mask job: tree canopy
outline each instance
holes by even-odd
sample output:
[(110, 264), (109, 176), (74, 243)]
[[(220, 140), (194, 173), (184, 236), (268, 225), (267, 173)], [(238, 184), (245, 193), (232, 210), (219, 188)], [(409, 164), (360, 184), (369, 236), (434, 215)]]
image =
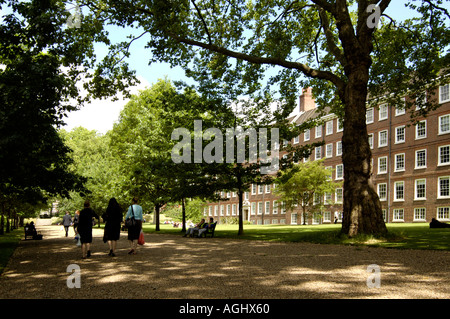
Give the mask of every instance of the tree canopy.
[[(169, 202), (184, 201), (184, 199), (198, 197), (204, 199), (214, 196), (215, 189), (212, 182), (215, 175), (212, 168), (204, 163), (195, 163), (191, 150), (193, 146), (190, 142), (184, 150), (189, 152), (189, 160), (185, 163), (180, 163), (173, 160), (172, 152), (177, 141), (171, 138), (173, 133), (177, 128), (182, 128), (187, 131), (190, 139), (194, 131), (194, 120), (201, 120), (212, 125), (222, 122), (220, 110), (214, 113), (206, 112), (205, 106), (208, 102), (200, 97), (191, 87), (183, 86), (178, 90), (171, 82), (166, 79), (157, 82), (147, 89), (132, 97), (122, 111), (118, 122), (111, 132), (111, 148), (117, 156), (122, 173), (125, 178), (124, 185), (130, 195), (139, 197), (153, 204), (155, 211), (156, 229), (159, 230), (159, 213), (161, 208)], [(203, 140), (201, 146), (203, 150)]]
[[(281, 127), (295, 107), (298, 94), (304, 87), (312, 87), (320, 111), (329, 110), (341, 118), (344, 130), (342, 140), (344, 172), (344, 214), (342, 231), (351, 236), (361, 233), (386, 233), (386, 228), (382, 216), (380, 200), (369, 181), (370, 175), (371, 152), (368, 144), (365, 114), (368, 103), (378, 104), (382, 100), (394, 105), (402, 105), (409, 110), (412, 117), (423, 115), (439, 106), (437, 97), (423, 98), (433, 88), (449, 81), (449, 13), (442, 0), (406, 1), (404, 6), (416, 13), (414, 17), (403, 19), (387, 14), (394, 1), (388, 0), (371, 1), (317, 0), (254, 1), (250, 0), (161, 0), (132, 2), (121, 0), (79, 0), (81, 27), (65, 28), (69, 13), (65, 12), (64, 1), (31, 1), (26, 3), (2, 0), (0, 4), (8, 3), (16, 14), (7, 16), (2, 31), (2, 63), (7, 65), (1, 76), (21, 75), (19, 79), (26, 78), (29, 65), (36, 65), (38, 75), (28, 82), (38, 81), (38, 76), (55, 80), (40, 85), (56, 85), (58, 90), (45, 88), (45, 93), (59, 93), (53, 101), (67, 102), (70, 96), (81, 102), (92, 97), (113, 95), (134, 81), (134, 72), (129, 70), (125, 61), (130, 55), (130, 45), (136, 38), (146, 38), (151, 62), (164, 62), (183, 67), (188, 75), (197, 81), (199, 95), (216, 103), (208, 104), (211, 108), (232, 103), (242, 96), (250, 96), (258, 107), (246, 109), (247, 114), (259, 125), (277, 122)], [(130, 29), (131, 38), (121, 43), (110, 43), (105, 27), (110, 24)], [(96, 62), (93, 47), (94, 42), (101, 42), (109, 46), (109, 54), (100, 62)], [(56, 120), (71, 107), (66, 103), (61, 104), (49, 103), (48, 113)], [(39, 94), (31, 88), (15, 85), (14, 90), (21, 88), (16, 96), (23, 97)], [(82, 74), (86, 76), (87, 96), (82, 96), (76, 84)], [(275, 97), (281, 101), (273, 115), (267, 109)], [(58, 76), (50, 78), (42, 67), (45, 63), (51, 66), (47, 71)], [(138, 148), (135, 154), (144, 155), (145, 148)], [(404, 103), (405, 94), (413, 98)], [(60, 72), (60, 65), (69, 70)], [(12, 78), (7, 83), (19, 83)], [(296, 134), (306, 127), (302, 126), (297, 129)], [(376, 26), (381, 17), (380, 28)]]
[(110, 147), (110, 134), (103, 135), (98, 133), (94, 130), (89, 130), (82, 127), (77, 127), (69, 132), (63, 129), (59, 131), (59, 133), (64, 142), (71, 150), (70, 156), (73, 162), (68, 169), (81, 176), (85, 179), (83, 192), (72, 190), (67, 198), (58, 198), (60, 211), (68, 211), (72, 213), (76, 210), (81, 210), (86, 199), (90, 200), (92, 208), (100, 215), (106, 211), (109, 201), (112, 197), (116, 198), (120, 205), (124, 206), (128, 203), (130, 199), (125, 197), (127, 193), (123, 191), (122, 184), (124, 178), (121, 174), (116, 156), (112, 151)]
[[(98, 42), (109, 43), (100, 21), (86, 17), (82, 34), (75, 29), (67, 27), (67, 20), (69, 16), (64, 1), (9, 1), (1, 0), (0, 5), (2, 12), (0, 30), (0, 160), (0, 200), (2, 204), (2, 218), (6, 206), (17, 205), (17, 201), (33, 204), (38, 204), (55, 195), (68, 196), (71, 191), (82, 191), (84, 179), (68, 169), (72, 162), (69, 149), (63, 142), (57, 131), (63, 124), (63, 119), (67, 113), (80, 107), (92, 97), (97, 97), (113, 95), (119, 90), (123, 90), (133, 82), (133, 72), (129, 72), (125, 63), (116, 63), (106, 71), (95, 60), (94, 43)], [(111, 77), (106, 81), (105, 72)]]
[(320, 211), (323, 206), (332, 204), (331, 202), (325, 203), (323, 199), (326, 193), (332, 193), (342, 184), (331, 181), (332, 171), (323, 166), (323, 160), (296, 164), (292, 168), (280, 173), (280, 175), (275, 181), (277, 186), (274, 190), (274, 194), (280, 197), (279, 202), (283, 202), (287, 211), (297, 207), (302, 207), (303, 221), (306, 222), (308, 215), (314, 212)]
[[(416, 2), (407, 0), (404, 5), (415, 12), (418, 16), (403, 20), (386, 14), (387, 10), (392, 4), (392, 0), (368, 1), (320, 0), (300, 1), (188, 0), (172, 1), (158, 0), (146, 2), (112, 1), (80, 1), (102, 20), (125, 27), (138, 28), (142, 36), (148, 36), (148, 46), (152, 54), (151, 61), (162, 61), (181, 66), (199, 83), (199, 91), (206, 94), (234, 98), (243, 94), (253, 95), (263, 99), (276, 91), (284, 102), (275, 114), (280, 122), (286, 118), (294, 108), (297, 95), (301, 88), (312, 87), (321, 111), (328, 107), (342, 119), (344, 131), (342, 141), (344, 171), (344, 214), (342, 231), (351, 236), (361, 233), (386, 233), (378, 196), (369, 181), (371, 154), (367, 139), (365, 113), (368, 101), (378, 103), (381, 98), (397, 105), (407, 95), (413, 96), (413, 101), (404, 105), (410, 110), (423, 94), (424, 89), (448, 82), (449, 43), (448, 12), (441, 0)], [(428, 99), (421, 111), (421, 115), (438, 106), (435, 99)], [(382, 18), (381, 28), (376, 28), (378, 18)], [(128, 44), (122, 43), (122, 48), (125, 52)]]

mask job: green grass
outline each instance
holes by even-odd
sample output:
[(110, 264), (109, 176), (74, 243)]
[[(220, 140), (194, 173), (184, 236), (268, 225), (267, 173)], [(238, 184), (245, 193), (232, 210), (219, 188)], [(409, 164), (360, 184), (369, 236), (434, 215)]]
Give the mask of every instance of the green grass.
[(2, 273), (19, 242), (22, 237), (23, 233), (23, 228), (19, 228), (3, 235), (0, 235), (0, 274)]
[[(340, 234), (341, 225), (307, 225), (303, 226), (297, 225), (293, 226), (289, 225), (266, 225), (262, 226), (252, 225), (244, 225), (244, 235), (237, 236), (238, 229), (238, 225), (226, 225), (218, 224), (214, 235), (219, 238), (272, 241), (285, 242), (307, 242), (325, 244), (332, 244), (355, 245), (390, 248), (405, 249), (420, 249), (443, 250), (450, 250), (450, 228), (442, 229), (430, 229), (428, 223), (411, 223), (409, 224), (387, 224), (388, 234), (382, 238), (377, 238), (373, 236), (358, 236), (354, 238), (348, 238), (347, 236)], [(178, 235), (182, 235), (180, 228), (174, 228), (169, 225), (160, 225), (160, 233)], [(144, 224), (144, 232), (155, 233), (155, 226), (150, 224)]]

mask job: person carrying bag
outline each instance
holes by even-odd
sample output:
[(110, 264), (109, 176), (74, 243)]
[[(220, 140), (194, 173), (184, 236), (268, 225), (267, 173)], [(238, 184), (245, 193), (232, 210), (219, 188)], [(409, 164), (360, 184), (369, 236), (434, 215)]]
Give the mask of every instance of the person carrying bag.
[(131, 217), (128, 217), (125, 222), (125, 226), (127, 227), (128, 228), (126, 229), (135, 227), (136, 223), (135, 217), (134, 216), (133, 205), (130, 206), (132, 214)]
[(133, 197), (132, 204), (128, 209), (125, 219), (125, 225), (128, 230), (128, 239), (130, 243), (130, 251), (127, 253), (131, 255), (137, 254), (136, 253), (138, 242), (142, 228), (143, 212), (142, 207), (138, 203), (138, 199)]
[(142, 228), (140, 234), (138, 241), (139, 246), (140, 245), (144, 245), (145, 244), (145, 240), (144, 233), (142, 230)]

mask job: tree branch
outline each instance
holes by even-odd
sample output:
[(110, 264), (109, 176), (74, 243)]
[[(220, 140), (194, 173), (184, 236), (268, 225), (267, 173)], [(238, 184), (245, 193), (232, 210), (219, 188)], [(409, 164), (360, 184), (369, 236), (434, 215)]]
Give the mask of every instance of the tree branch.
[[(308, 77), (326, 80), (331, 82), (336, 86), (338, 90), (342, 92), (345, 88), (346, 84), (340, 77), (329, 71), (323, 71), (314, 69), (305, 64), (297, 62), (287, 61), (279, 58), (271, 57), (258, 57), (234, 51), (215, 45), (210, 42), (206, 43), (198, 41), (192, 39), (184, 38), (173, 32), (167, 29), (164, 33), (169, 37), (180, 43), (182, 43), (198, 47), (234, 58), (256, 64), (276, 65), (291, 69), (295, 69), (301, 72)], [(322, 0), (311, 0), (314, 2), (323, 7), (331, 12), (335, 12), (334, 5)], [(152, 12), (144, 8), (136, 7), (137, 10), (150, 15), (154, 15)]]
[(283, 12), (279, 14), (279, 15), (272, 23), (272, 24), (276, 22), (279, 19), (285, 16), (290, 9), (291, 9), (294, 4), (295, 3), (299, 1), (297, 0), (295, 0), (289, 4), (283, 11)]
[(357, 54), (355, 50), (359, 48), (359, 44), (356, 37), (353, 26), (348, 9), (347, 0), (336, 0), (336, 6), (334, 17), (335, 17), (336, 25), (339, 33), (339, 37), (343, 48), (344, 55), (351, 54)]
[(432, 7), (435, 9), (442, 11), (450, 20), (450, 15), (448, 10), (442, 7), (440, 7), (432, 3), (431, 1), (427, 0), (422, 0), (427, 3)]
[(333, 38), (333, 34), (330, 28), (329, 27), (329, 20), (327, 14), (323, 8), (319, 7), (319, 15), (323, 23), (322, 24), (323, 29), (326, 37), (327, 45), (329, 50), (342, 65), (345, 66), (346, 62), (346, 60), (343, 53), (340, 49), (336, 44)]
[(204, 26), (205, 32), (207, 33), (209, 44), (212, 44), (211, 36), (208, 29), (207, 25), (202, 15), (200, 10), (196, 4), (194, 0), (191, 0), (191, 1), (194, 6), (201, 21)]
[(331, 14), (336, 17), (337, 13), (336, 6), (335, 0), (331, 3), (325, 0), (311, 0), (311, 1)]
[(137, 37), (134, 38), (127, 44), (126, 49), (126, 53), (124, 55), (117, 63), (119, 63), (126, 57), (128, 52), (129, 52), (129, 49), (132, 43), (136, 40), (140, 39), (144, 34), (148, 33), (148, 31), (145, 31)]
[(308, 7), (315, 7), (317, 6), (309, 5), (304, 5), (300, 7), (296, 8), (293, 8), (294, 4), (298, 3), (298, 0), (295, 0), (288, 5), (281, 14), (277, 15), (279, 16), (270, 24), (273, 24), (278, 20), (285, 17), (289, 14), (294, 12), (298, 12)]
[[(367, 20), (370, 14), (367, 10), (368, 5), (373, 4), (377, 4), (378, 0), (374, 0), (370, 1), (366, 1), (368, 2), (365, 4), (359, 4), (364, 6), (360, 8), (359, 9), (358, 19), (357, 26), (357, 34), (362, 37), (367, 36), (371, 36), (373, 32), (374, 32), (376, 28), (370, 28), (367, 24)], [(382, 0), (378, 6), (380, 9), (380, 18), (381, 16), (389, 5), (391, 1), (392, 0)]]
[(183, 38), (167, 30), (166, 34), (178, 42), (195, 46), (231, 57), (256, 64), (264, 64), (281, 66), (286, 68), (299, 70), (308, 77), (321, 79), (329, 81), (336, 85), (338, 89), (343, 89), (345, 85), (344, 81), (334, 74), (332, 72), (313, 69), (306, 65), (301, 63), (288, 61), (279, 58), (271, 57), (258, 57), (230, 50), (213, 44), (209, 44), (190, 39)]
[(382, 0), (379, 6), (380, 8), (381, 14), (383, 14), (386, 9), (389, 5), (391, 1), (392, 0)]
[[(314, 39), (314, 48), (316, 57), (316, 61), (319, 66), (320, 64), (318, 52), (318, 48), (317, 41), (319, 37), (321, 32), (321, 28), (319, 27), (317, 31), (316, 35)], [(322, 24), (322, 19), (321, 22)]]

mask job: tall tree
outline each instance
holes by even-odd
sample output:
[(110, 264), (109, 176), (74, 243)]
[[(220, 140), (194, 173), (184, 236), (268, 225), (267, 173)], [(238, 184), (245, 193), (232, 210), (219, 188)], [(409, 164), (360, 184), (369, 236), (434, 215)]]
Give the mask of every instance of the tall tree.
[[(183, 86), (183, 91), (178, 91), (169, 80), (159, 80), (156, 84), (134, 96), (122, 111), (118, 122), (114, 127), (111, 133), (111, 141), (112, 149), (118, 154), (124, 175), (129, 177), (125, 180), (125, 186), (131, 194), (135, 194), (152, 203), (155, 209), (155, 216), (156, 230), (159, 230), (159, 214), (161, 207), (172, 201), (182, 201), (187, 198), (212, 196), (215, 190), (212, 181), (214, 177), (212, 171), (206, 172), (207, 165), (203, 163), (195, 163), (193, 156), (191, 138), (194, 131), (194, 120), (215, 121), (221, 117), (219, 110), (213, 114), (206, 112), (204, 101), (191, 88)], [(181, 156), (186, 158), (186, 162), (181, 162), (172, 155), (178, 143), (178, 136), (173, 136), (180, 128), (188, 140), (183, 150), (186, 153)]]
[(71, 171), (81, 176), (85, 179), (83, 192), (71, 191), (68, 198), (58, 198), (60, 210), (73, 212), (78, 209), (81, 210), (86, 199), (90, 200), (91, 206), (100, 216), (106, 211), (110, 198), (115, 197), (119, 203), (123, 206), (129, 202), (129, 198), (125, 198), (119, 183), (123, 178), (120, 171), (117, 159), (110, 147), (110, 134), (103, 135), (94, 130), (89, 130), (82, 127), (77, 127), (69, 132), (63, 129), (58, 131), (64, 142), (71, 150), (70, 156), (74, 163), (70, 167)]
[[(408, 1), (404, 4), (416, 13), (418, 17), (402, 21), (385, 13), (392, 1), (388, 0), (369, 1), (321, 0), (250, 1), (238, 0), (190, 0), (170, 1), (160, 0), (132, 3), (128, 1), (86, 1), (86, 5), (105, 19), (122, 26), (138, 27), (150, 36), (148, 45), (152, 53), (152, 61), (164, 61), (184, 67), (191, 76), (208, 84), (204, 86), (210, 92), (227, 90), (230, 79), (245, 93), (252, 94), (261, 89), (260, 79), (277, 72), (267, 80), (269, 85), (276, 84), (282, 97), (286, 102), (277, 114), (285, 118), (293, 109), (296, 95), (300, 87), (312, 86), (314, 94), (321, 108), (327, 106), (343, 120), (343, 162), (345, 171), (344, 184), (344, 213), (342, 231), (351, 236), (361, 233), (383, 233), (387, 231), (383, 220), (380, 201), (370, 181), (371, 152), (368, 143), (365, 119), (368, 96), (380, 98), (392, 93), (388, 98), (397, 102), (406, 94), (423, 95), (424, 85), (438, 85), (448, 80), (449, 64), (448, 46), (450, 39), (448, 25), (449, 12), (442, 6), (442, 0)], [(437, 106), (436, 99), (429, 99), (423, 113)], [(384, 17), (385, 22), (380, 30), (376, 27), (379, 17)]]
[(274, 191), (274, 194), (280, 197), (280, 201), (284, 203), (286, 209), (290, 210), (301, 206), (303, 218), (303, 222), (306, 223), (309, 214), (318, 210), (325, 204), (332, 204), (330, 203), (323, 203), (322, 199), (326, 193), (333, 193), (341, 184), (331, 181), (332, 171), (323, 166), (323, 160), (319, 161), (314, 161), (298, 164), (287, 170), (280, 173), (275, 182), (277, 186)]
[[(68, 28), (66, 23), (70, 13), (66, 11), (65, 2), (52, 0), (12, 1), (0, 0), (2, 19), (0, 30), (0, 163), (0, 200), (21, 196), (19, 200), (33, 203), (36, 196), (45, 199), (41, 191), (45, 191), (45, 196), (58, 195), (67, 196), (71, 190), (82, 190), (83, 179), (68, 170), (71, 160), (69, 154), (70, 150), (62, 141), (56, 130), (63, 124), (63, 119), (69, 111), (74, 110), (92, 96), (105, 96), (126, 87), (125, 77), (132, 81), (133, 74), (119, 63), (107, 70), (115, 70), (116, 75), (112, 81), (103, 82), (104, 73), (98, 71), (89, 75), (86, 71), (96, 63), (93, 48), (93, 42), (109, 42), (101, 28), (102, 24), (86, 15), (86, 25), (82, 32), (75, 28)], [(81, 85), (77, 86), (84, 74), (86, 79), (87, 95), (81, 94)]]

